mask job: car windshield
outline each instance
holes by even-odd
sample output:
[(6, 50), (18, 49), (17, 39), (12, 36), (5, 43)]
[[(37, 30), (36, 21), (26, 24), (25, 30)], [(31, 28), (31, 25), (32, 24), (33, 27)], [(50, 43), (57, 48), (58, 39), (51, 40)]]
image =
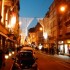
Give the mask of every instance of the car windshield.
[(25, 52), (21, 52), (19, 56), (22, 58), (29, 58), (33, 56), (32, 53), (33, 52), (27, 51), (23, 51)]
[(22, 51), (24, 52), (20, 52), (17, 57), (18, 59), (18, 63), (22, 63), (26, 65), (31, 65), (35, 62), (34, 57), (32, 53), (33, 52), (27, 51)]

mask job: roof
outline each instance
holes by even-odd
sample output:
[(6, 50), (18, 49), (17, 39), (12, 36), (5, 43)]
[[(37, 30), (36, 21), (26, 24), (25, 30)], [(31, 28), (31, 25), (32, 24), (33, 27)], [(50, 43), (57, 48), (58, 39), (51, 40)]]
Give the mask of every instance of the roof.
[(29, 47), (24, 47), (20, 50), (22, 51), (26, 51), (29, 50), (33, 51), (33, 48)]

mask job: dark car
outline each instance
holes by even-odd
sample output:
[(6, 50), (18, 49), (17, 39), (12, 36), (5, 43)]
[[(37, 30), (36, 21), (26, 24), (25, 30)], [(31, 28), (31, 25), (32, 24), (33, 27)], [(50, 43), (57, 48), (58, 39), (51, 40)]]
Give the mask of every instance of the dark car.
[(34, 54), (30, 51), (20, 51), (17, 55), (15, 59), (14, 57), (14, 63), (12, 69), (13, 70), (38, 70), (36, 60), (37, 58), (32, 55)]

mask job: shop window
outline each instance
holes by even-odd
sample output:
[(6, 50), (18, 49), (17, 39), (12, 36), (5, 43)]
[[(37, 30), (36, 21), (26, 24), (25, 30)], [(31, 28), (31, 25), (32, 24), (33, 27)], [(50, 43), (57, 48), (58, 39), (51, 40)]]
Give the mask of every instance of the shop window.
[(65, 54), (68, 54), (68, 46), (69, 45), (65, 44)]
[(59, 46), (59, 50), (60, 52), (58, 53), (63, 54), (63, 45), (59, 45), (58, 48)]
[(70, 53), (70, 43), (69, 46), (68, 51), (69, 49), (69, 55)]

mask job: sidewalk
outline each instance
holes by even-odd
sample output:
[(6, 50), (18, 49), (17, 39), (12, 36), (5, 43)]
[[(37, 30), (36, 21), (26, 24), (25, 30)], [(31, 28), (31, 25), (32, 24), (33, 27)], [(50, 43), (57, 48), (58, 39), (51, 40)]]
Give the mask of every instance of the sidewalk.
[(55, 54), (54, 55), (46, 53), (47, 52), (39, 51), (50, 56), (58, 58), (62, 61), (66, 62), (66, 63), (70, 64), (70, 56), (65, 55), (61, 55)]
[(13, 58), (16, 54), (16, 51), (13, 56), (12, 54), (11, 58), (10, 56), (9, 59), (6, 59), (5, 64), (5, 66), (2, 66), (2, 68), (0, 70), (11, 70), (13, 63), (12, 56)]
[(66, 55), (56, 55), (58, 54), (54, 55), (55, 57), (59, 58), (64, 61), (70, 64), (70, 57)]

